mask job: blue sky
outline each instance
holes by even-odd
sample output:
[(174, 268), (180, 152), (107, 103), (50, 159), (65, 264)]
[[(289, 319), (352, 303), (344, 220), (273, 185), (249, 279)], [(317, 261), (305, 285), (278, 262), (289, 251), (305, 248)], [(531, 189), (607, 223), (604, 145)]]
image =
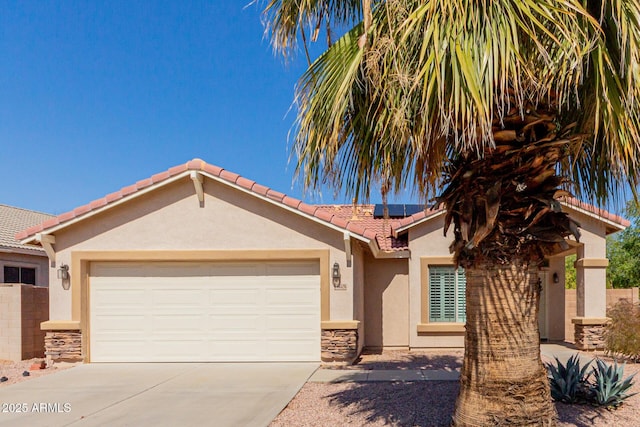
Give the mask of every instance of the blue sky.
[(198, 157), (291, 195), (313, 202), (345, 202), (344, 198), (334, 198), (331, 190), (320, 196), (303, 194), (299, 185), (292, 186), (293, 165), (288, 165), (287, 137), (296, 113), (291, 109), (295, 82), (306, 66), (303, 56), (288, 64), (274, 54), (265, 36), (258, 7), (242, 1), (66, 1), (0, 1), (0, 147), (3, 166), (0, 170), (0, 203), (59, 214), (168, 168)]
[[(245, 0), (237, 1), (82, 1), (6, 1), (0, 2), (0, 193), (0, 203), (57, 214), (62, 213), (164, 170), (197, 157), (285, 193), (315, 203), (350, 203), (349, 199), (325, 189), (322, 194), (303, 194), (300, 185), (293, 183), (294, 165), (289, 164), (288, 135), (296, 114), (291, 108), (295, 83), (307, 65), (302, 55), (288, 64), (274, 54), (266, 38), (260, 19), (261, 9)], [(411, 202), (410, 192), (400, 195), (395, 201)]]

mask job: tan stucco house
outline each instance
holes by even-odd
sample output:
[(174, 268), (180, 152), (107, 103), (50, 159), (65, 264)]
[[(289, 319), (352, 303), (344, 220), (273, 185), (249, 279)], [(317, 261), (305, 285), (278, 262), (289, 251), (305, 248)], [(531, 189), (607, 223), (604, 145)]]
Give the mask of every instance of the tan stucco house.
[[(87, 362), (136, 361), (314, 361), (350, 363), (365, 346), (377, 348), (462, 347), (464, 326), (464, 274), (455, 271), (449, 251), (450, 237), (443, 236), (443, 212), (410, 206), (394, 207), (386, 220), (374, 205), (310, 205), (196, 158), (24, 231), (17, 236), (23, 244), (41, 245), (50, 257), (50, 320), (41, 325), (47, 332), (47, 354), (62, 358), (81, 358)], [(581, 243), (570, 242), (571, 250), (550, 259), (543, 275), (543, 304), (540, 321), (543, 339), (564, 340), (564, 256), (573, 251), (578, 253), (578, 317), (575, 321), (581, 345), (589, 346), (590, 333), (603, 323), (605, 315), (605, 236), (628, 225), (623, 219), (573, 200), (563, 205), (582, 225)]]

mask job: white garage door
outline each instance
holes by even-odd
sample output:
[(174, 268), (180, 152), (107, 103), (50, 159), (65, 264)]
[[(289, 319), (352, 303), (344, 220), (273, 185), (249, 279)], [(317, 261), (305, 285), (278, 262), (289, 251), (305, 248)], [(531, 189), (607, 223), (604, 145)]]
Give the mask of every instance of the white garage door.
[(232, 263), (92, 263), (90, 274), (90, 354), (92, 362), (175, 362), (198, 361), (320, 361), (320, 289), (319, 268), (317, 262), (239, 262)]

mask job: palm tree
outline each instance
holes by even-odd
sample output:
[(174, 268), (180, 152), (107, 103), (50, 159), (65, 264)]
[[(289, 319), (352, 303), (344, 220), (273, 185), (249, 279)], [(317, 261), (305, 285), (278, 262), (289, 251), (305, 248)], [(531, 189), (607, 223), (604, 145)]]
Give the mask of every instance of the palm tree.
[[(446, 230), (453, 224), (452, 254), (467, 271), (467, 320), (461, 384), (453, 425), (555, 425), (556, 417), (539, 351), (537, 318), (539, 299), (538, 269), (544, 257), (562, 250), (570, 234), (578, 238), (577, 224), (560, 210), (558, 200), (573, 194), (596, 203), (619, 199), (625, 185), (637, 186), (640, 154), (640, 1), (636, 0), (516, 0), (474, 1), (452, 0), (269, 0), (263, 13), (274, 48), (288, 57), (315, 37), (324, 28), (331, 43), (300, 78), (295, 99), (298, 108), (294, 144), (298, 174), (308, 188), (328, 184), (357, 198), (368, 198), (376, 184), (385, 194), (412, 185), (422, 197), (446, 208)], [(334, 41), (333, 32), (342, 29), (345, 35)]]

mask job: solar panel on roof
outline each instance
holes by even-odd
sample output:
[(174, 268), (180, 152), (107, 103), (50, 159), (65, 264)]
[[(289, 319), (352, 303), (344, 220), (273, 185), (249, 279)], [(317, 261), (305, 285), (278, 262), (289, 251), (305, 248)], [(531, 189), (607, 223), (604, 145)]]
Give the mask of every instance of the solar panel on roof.
[[(402, 218), (407, 217), (424, 210), (425, 206), (418, 204), (388, 204), (387, 206), (389, 218)], [(374, 207), (374, 218), (384, 218), (384, 204), (376, 204)]]

